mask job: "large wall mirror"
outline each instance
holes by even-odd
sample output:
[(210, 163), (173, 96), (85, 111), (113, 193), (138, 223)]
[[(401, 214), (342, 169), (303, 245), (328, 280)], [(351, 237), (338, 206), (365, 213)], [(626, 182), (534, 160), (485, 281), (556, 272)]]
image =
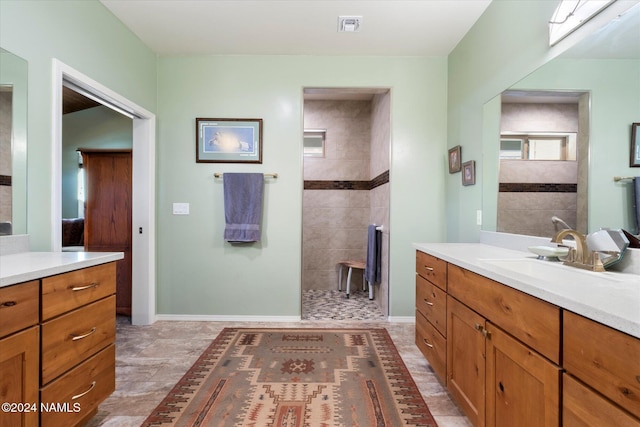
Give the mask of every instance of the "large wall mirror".
[(27, 93), (28, 71), (27, 61), (5, 50), (0, 47), (0, 235), (27, 234)]
[(640, 121), (640, 6), (636, 6), (590, 37), (540, 68), (485, 104), (483, 114), (483, 230), (550, 237), (560, 229), (573, 227), (584, 234), (603, 227), (622, 228), (636, 233), (631, 186), (632, 180), (613, 181), (614, 176), (637, 176), (629, 166), (630, 135), (632, 122)]

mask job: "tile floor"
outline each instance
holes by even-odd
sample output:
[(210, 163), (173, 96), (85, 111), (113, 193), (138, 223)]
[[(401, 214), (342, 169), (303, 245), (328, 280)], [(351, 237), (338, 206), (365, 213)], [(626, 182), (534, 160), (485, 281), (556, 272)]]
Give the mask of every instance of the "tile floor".
[[(316, 310), (311, 306), (306, 307), (304, 320), (292, 323), (160, 321), (148, 326), (132, 326), (127, 317), (118, 318), (116, 337), (116, 391), (101, 404), (97, 415), (87, 423), (86, 427), (138, 427), (194, 362), (211, 341), (224, 327), (347, 327), (351, 328), (382, 327), (387, 329), (437, 422), (440, 427), (471, 427), (469, 421), (461, 413), (432, 371), (414, 343), (414, 323), (390, 323), (380, 318), (379, 313), (364, 314), (358, 310), (346, 309), (343, 304), (368, 304), (368, 298), (335, 298), (332, 304), (330, 297), (315, 295), (320, 308)], [(330, 316), (343, 317), (349, 311), (357, 314), (356, 318), (372, 317), (368, 320), (336, 319)], [(326, 318), (321, 319), (320, 311)]]

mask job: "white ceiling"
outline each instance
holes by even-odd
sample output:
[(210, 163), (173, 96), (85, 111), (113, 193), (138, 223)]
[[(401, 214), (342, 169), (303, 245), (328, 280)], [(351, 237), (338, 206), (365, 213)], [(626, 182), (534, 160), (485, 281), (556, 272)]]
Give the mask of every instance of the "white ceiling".
[[(447, 56), (485, 10), (491, 0), (279, 0), (99, 0), (149, 47), (159, 55), (197, 55), (201, 54), (224, 55), (362, 55), (385, 56)], [(355, 33), (338, 33), (338, 18), (342, 15), (357, 15), (363, 17), (360, 31)]]

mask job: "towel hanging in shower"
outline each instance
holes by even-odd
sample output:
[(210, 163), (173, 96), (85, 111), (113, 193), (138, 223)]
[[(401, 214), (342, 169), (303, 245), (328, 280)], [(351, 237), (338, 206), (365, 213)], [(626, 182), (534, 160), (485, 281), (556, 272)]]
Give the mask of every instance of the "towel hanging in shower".
[(376, 225), (368, 225), (368, 236), (367, 253), (365, 269), (365, 279), (372, 285), (381, 281), (381, 263), (382, 241), (382, 232), (376, 229)]
[(636, 234), (640, 236), (640, 177), (635, 177), (633, 180), (633, 207), (635, 215), (636, 223)]

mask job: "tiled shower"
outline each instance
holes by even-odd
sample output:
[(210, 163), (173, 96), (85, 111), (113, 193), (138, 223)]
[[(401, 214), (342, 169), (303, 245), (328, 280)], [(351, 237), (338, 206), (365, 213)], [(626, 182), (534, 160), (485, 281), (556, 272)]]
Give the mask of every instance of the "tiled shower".
[[(375, 286), (375, 302), (386, 317), (388, 312), (389, 192), (390, 95), (388, 91), (370, 95), (367, 99), (304, 99), (304, 129), (326, 129), (324, 156), (318, 157), (304, 157), (302, 290), (318, 289), (333, 290), (337, 289), (338, 273), (338, 262), (344, 260), (366, 260), (367, 228), (370, 223), (383, 226), (382, 243), (382, 274), (381, 283)], [(359, 272), (354, 275), (352, 286), (361, 289), (363, 275)]]

